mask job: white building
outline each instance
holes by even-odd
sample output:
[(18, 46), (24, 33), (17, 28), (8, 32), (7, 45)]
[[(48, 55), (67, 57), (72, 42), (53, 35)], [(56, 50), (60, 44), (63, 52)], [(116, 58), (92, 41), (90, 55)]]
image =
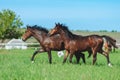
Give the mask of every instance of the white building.
[(21, 40), (22, 39), (14, 39), (10, 40), (6, 45), (5, 43), (5, 49), (27, 49), (27, 47), (26, 43)]

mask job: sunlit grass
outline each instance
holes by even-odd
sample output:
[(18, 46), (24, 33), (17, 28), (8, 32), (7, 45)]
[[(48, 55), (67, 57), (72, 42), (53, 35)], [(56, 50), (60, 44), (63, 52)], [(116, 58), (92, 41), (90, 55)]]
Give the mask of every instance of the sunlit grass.
[(32, 64), (30, 60), (31, 57), (34, 51), (33, 49), (29, 49), (27, 50), (0, 50), (0, 80), (119, 80), (120, 78), (120, 57), (120, 50), (118, 50), (115, 52), (110, 54), (110, 59), (113, 65), (113, 67), (109, 67), (107, 66), (107, 62), (105, 57), (99, 54), (98, 55), (96, 64), (93, 67), (92, 62), (92, 57), (88, 59), (87, 58), (88, 53), (87, 52), (85, 53), (86, 57), (86, 64), (83, 64), (82, 60), (81, 59), (80, 64), (75, 64), (76, 60), (77, 59), (73, 58), (73, 62), (72, 64), (67, 60), (68, 61), (64, 64), (62, 64), (63, 58), (64, 57), (59, 58), (56, 53), (56, 52), (53, 51), (52, 54), (52, 64), (49, 64), (48, 60), (48, 56), (47, 53), (44, 53), (36, 55), (35, 59), (35, 63)]

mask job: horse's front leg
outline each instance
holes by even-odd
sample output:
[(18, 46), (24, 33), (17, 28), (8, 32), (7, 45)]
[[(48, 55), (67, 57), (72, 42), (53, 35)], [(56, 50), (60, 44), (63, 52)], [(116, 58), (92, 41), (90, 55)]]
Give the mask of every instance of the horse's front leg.
[[(84, 54), (80, 52), (76, 52), (75, 55), (75, 56), (77, 60), (77, 65), (79, 62), (80, 58), (82, 58), (83, 62), (86, 63), (85, 59), (85, 55)], [(72, 60), (73, 54), (70, 54), (70, 61), (72, 64)]]
[(35, 51), (32, 56), (31, 59), (32, 63), (34, 63), (34, 58), (36, 54), (41, 53), (46, 51), (42, 48), (40, 48), (40, 49)]
[(79, 64), (80, 58), (80, 56), (78, 52), (76, 54), (75, 52), (76, 61), (77, 59), (77, 64)]
[(67, 58), (69, 55), (68, 51), (66, 49), (66, 55), (65, 53), (63, 63), (65, 63), (67, 59)]
[(69, 62), (72, 63), (73, 54), (71, 52)]
[(48, 56), (49, 62), (51, 65), (52, 61), (51, 50), (49, 51), (48, 52)]
[(92, 50), (88, 50), (88, 54), (89, 54), (87, 58), (90, 58), (92, 54)]
[(81, 56), (84, 63), (85, 65), (86, 63), (85, 58), (85, 54), (81, 53), (78, 54), (80, 54), (80, 58)]

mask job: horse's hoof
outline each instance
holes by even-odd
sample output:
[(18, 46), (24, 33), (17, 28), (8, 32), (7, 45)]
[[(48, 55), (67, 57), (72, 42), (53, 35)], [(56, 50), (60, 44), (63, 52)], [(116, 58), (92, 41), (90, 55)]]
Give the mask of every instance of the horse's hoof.
[(34, 63), (34, 61), (30, 62), (33, 63)]
[(107, 65), (110, 67), (112, 67), (112, 64), (110, 63)]

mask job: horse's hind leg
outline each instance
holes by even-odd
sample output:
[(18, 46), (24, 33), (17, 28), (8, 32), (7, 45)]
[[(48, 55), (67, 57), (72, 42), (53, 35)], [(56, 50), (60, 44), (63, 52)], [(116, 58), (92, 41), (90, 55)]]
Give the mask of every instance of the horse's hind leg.
[(97, 59), (96, 55), (97, 57), (97, 54), (94, 54), (93, 57), (93, 65), (94, 65)]
[(35, 51), (32, 56), (31, 58), (32, 64), (34, 61), (34, 59), (35, 55), (39, 53), (39, 52), (42, 53), (40, 52), (45, 52), (42, 48), (40, 49)]
[(93, 50), (93, 65), (94, 65), (97, 59), (97, 54), (96, 50)]
[(108, 66), (112, 67), (109, 57), (109, 53), (105, 52), (103, 52), (103, 54), (106, 58), (107, 60)]
[(66, 55), (65, 53), (63, 63), (65, 63), (67, 59), (67, 58), (69, 55), (68, 51), (66, 49)]
[(108, 66), (112, 67), (112, 65), (109, 58), (109, 55), (106, 56), (107, 60)]

